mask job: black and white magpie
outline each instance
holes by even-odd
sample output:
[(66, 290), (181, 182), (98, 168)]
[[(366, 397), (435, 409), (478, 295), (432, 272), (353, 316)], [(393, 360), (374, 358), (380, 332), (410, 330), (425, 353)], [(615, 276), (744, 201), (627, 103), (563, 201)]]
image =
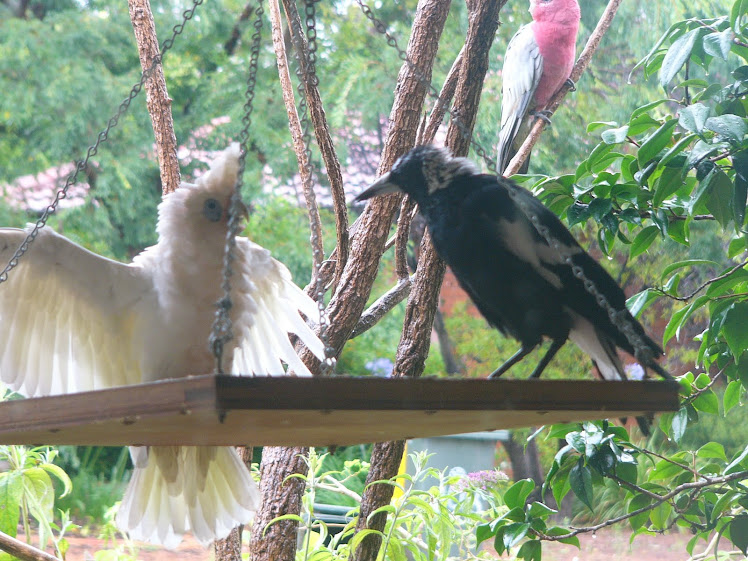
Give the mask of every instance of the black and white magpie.
[[(416, 201), (428, 225), (436, 251), (450, 267), (461, 285), (490, 325), (521, 342), (521, 349), (492, 373), (491, 378), (500, 376), (529, 353), (547, 337), (552, 343), (530, 377), (539, 377), (561, 347), (569, 338), (591, 357), (600, 377), (607, 380), (625, 380), (626, 376), (617, 348), (636, 356), (640, 363), (665, 378), (672, 377), (655, 361), (664, 354), (662, 348), (648, 336), (641, 325), (626, 309), (624, 292), (613, 279), (576, 241), (561, 221), (527, 190), (504, 178), (481, 173), (470, 160), (451, 156), (447, 149), (420, 145), (402, 156), (389, 171), (356, 198), (362, 200), (387, 193), (405, 192)], [(616, 311), (617, 321), (613, 321), (572, 270), (577, 265)], [(559, 248), (553, 248), (532, 224), (528, 213), (558, 242)], [(626, 321), (637, 342), (633, 346), (619, 327)]]

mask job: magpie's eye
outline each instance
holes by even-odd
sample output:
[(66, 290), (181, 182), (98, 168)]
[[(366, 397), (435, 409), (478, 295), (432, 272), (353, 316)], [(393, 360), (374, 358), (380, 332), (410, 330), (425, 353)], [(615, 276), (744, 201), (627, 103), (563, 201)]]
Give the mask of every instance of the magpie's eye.
[(214, 222), (218, 222), (221, 218), (223, 214), (223, 210), (221, 205), (216, 199), (210, 198), (205, 201), (203, 209), (203, 214), (209, 221)]

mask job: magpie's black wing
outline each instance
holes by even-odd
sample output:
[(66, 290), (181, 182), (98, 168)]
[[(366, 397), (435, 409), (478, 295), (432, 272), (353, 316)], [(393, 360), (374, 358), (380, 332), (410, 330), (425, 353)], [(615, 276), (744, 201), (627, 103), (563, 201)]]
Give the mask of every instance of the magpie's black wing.
[[(519, 187), (514, 187), (518, 199), (524, 208), (538, 218), (539, 222), (547, 228), (551, 236), (560, 241), (562, 253), (571, 258), (573, 265), (579, 266), (583, 272), (616, 311), (625, 311), (624, 317), (640, 337), (645, 346), (658, 356), (663, 354), (662, 350), (645, 332), (642, 326), (627, 311), (625, 293), (607, 271), (587, 253), (582, 249), (561, 221), (528, 191)], [(599, 305), (595, 297), (585, 288), (584, 281), (576, 277), (571, 265), (559, 257), (559, 252), (549, 246), (544, 238), (536, 231), (535, 241), (541, 269), (551, 272), (559, 277), (562, 285), (561, 296), (568, 307), (592, 322), (594, 326), (619, 347), (632, 354), (634, 349), (624, 334), (611, 320), (606, 310)], [(551, 250), (554, 254), (548, 255), (547, 250)]]

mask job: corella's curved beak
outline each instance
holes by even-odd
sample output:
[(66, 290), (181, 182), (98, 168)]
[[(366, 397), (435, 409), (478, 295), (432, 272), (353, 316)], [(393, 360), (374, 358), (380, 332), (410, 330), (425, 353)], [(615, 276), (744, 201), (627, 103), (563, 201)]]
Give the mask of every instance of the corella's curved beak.
[(353, 201), (360, 202), (378, 196), (393, 193), (403, 192), (396, 184), (390, 181), (390, 171), (381, 176), (378, 180), (357, 196)]

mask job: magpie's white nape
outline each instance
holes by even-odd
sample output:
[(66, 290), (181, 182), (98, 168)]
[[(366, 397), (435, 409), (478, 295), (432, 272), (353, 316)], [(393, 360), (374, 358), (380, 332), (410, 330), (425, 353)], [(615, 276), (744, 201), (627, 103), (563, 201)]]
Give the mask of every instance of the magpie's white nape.
[[(672, 378), (656, 361), (664, 354), (660, 346), (647, 335), (643, 327), (626, 309), (624, 292), (613, 279), (577, 242), (562, 222), (528, 191), (505, 178), (480, 173), (476, 166), (466, 159), (452, 157), (447, 149), (430, 146), (418, 146), (400, 158), (391, 169), (357, 197), (358, 201), (398, 191), (408, 194), (416, 201), (428, 225), (436, 251), (450, 267), (458, 280), (489, 324), (520, 342), (521, 349), (492, 373), (490, 377), (499, 377), (528, 354), (546, 338), (551, 340), (550, 346), (530, 377), (539, 377), (568, 338), (590, 356), (600, 377), (607, 380), (626, 380), (626, 375), (617, 348), (622, 349), (635, 357), (645, 367), (665, 378)], [(615, 323), (574, 271), (578, 266), (616, 313)], [(536, 220), (558, 244), (561, 251), (551, 246), (532, 224)]]

